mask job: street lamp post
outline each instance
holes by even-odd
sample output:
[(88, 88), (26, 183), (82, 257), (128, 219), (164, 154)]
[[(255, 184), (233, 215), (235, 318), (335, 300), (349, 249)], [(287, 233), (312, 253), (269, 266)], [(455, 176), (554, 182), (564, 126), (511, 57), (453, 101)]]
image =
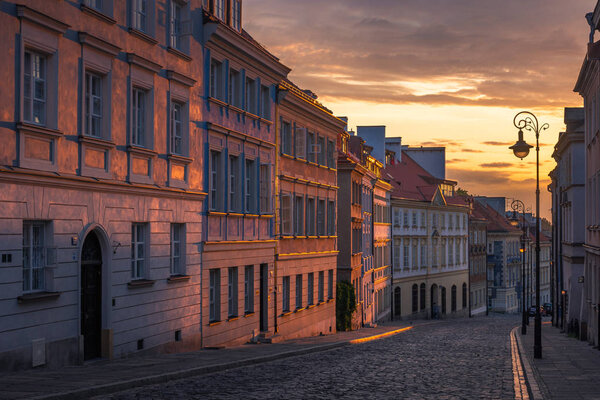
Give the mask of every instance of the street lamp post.
[(524, 211), (525, 209), (524, 204), (521, 200), (515, 199), (511, 203), (511, 207), (513, 211), (513, 218), (517, 212), (520, 205), (521, 213), (520, 211), (521, 222), (520, 226), (521, 230), (521, 241), (520, 245), (521, 261), (522, 276), (521, 283), (521, 289), (522, 321), (522, 325), (521, 334), (526, 336), (527, 330), (527, 320), (528, 320), (525, 297), (526, 299), (525, 282), (525, 244), (524, 221)]
[(536, 246), (535, 250), (536, 268), (536, 309), (534, 331), (534, 358), (542, 358), (541, 329), (540, 298), (540, 228), (539, 224), (540, 212), (539, 166), (539, 132), (548, 129), (549, 125), (546, 123), (540, 126), (535, 115), (528, 111), (521, 111), (515, 115), (513, 122), (514, 126), (519, 129), (517, 142), (514, 145), (509, 147), (513, 152), (516, 157), (522, 159), (528, 155), (530, 150), (533, 146), (526, 143), (523, 139), (523, 129), (534, 132), (536, 139), (536, 228)]

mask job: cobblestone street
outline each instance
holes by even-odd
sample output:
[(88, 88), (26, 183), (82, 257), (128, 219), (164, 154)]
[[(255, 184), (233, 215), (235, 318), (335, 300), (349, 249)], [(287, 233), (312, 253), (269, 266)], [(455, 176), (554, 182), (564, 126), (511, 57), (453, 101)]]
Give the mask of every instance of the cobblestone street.
[(199, 377), (174, 381), (165, 384), (148, 386), (96, 398), (122, 400), (130, 399), (235, 398), (353, 398), (417, 398), (440, 399), (458, 398), (469, 399), (481, 398), (507, 399), (514, 398), (509, 335), (510, 329), (518, 324), (518, 320), (511, 316), (491, 316), (479, 318), (437, 322), (416, 327), (411, 330), (386, 339), (342, 348)]

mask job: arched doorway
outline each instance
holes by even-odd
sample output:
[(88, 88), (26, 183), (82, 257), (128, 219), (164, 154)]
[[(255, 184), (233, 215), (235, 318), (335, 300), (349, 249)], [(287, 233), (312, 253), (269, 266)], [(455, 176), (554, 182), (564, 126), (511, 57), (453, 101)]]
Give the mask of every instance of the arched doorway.
[(396, 287), (394, 290), (394, 315), (400, 317), (401, 315), (401, 291), (400, 287)]
[(447, 298), (446, 289), (445, 287), (441, 286), (441, 311), (442, 315), (445, 315), (446, 313), (447, 304), (446, 303)]
[(436, 284), (432, 284), (430, 291), (431, 303), (431, 317), (432, 319), (439, 318), (438, 294), (438, 288)]
[(102, 301), (102, 253), (100, 244), (97, 234), (92, 231), (87, 236), (82, 247), (81, 266), (81, 332), (84, 342), (84, 360), (101, 357)]

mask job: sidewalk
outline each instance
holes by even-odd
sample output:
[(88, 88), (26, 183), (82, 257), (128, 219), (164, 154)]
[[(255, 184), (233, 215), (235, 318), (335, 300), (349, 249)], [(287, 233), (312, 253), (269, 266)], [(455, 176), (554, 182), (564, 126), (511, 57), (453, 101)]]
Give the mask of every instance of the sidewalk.
[[(412, 327), (409, 323), (398, 321), (375, 327), (323, 336), (298, 339), (274, 344), (255, 344), (217, 350), (202, 350), (188, 353), (141, 356), (109, 361), (105, 360), (87, 363), (82, 366), (73, 366), (53, 370), (44, 368), (4, 374), (0, 378), (0, 399), (82, 399), (97, 395), (111, 393), (140, 386), (209, 373), (315, 352), (325, 351), (335, 348), (379, 339), (406, 331)], [(424, 322), (413, 326), (432, 323)]]
[(560, 329), (554, 327), (545, 319), (542, 324), (542, 359), (533, 359), (534, 329), (532, 320), (527, 331), (527, 335), (521, 336), (518, 332), (522, 345), (521, 349), (533, 370), (533, 375), (545, 398), (549, 399), (582, 400), (600, 399), (599, 385), (600, 381), (600, 351), (590, 346), (587, 342), (583, 342), (560, 333)]

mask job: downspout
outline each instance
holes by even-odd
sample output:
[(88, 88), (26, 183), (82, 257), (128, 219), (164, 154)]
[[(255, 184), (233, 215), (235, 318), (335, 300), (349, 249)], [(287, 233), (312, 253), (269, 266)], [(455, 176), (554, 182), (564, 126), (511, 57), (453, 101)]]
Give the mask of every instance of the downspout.
[(273, 307), (274, 317), (274, 333), (278, 333), (277, 299), (278, 266), (279, 248), (279, 216), (280, 202), (279, 181), (280, 145), (280, 133), (281, 125), (279, 115), (280, 104), (288, 90), (280, 90), (277, 84), (275, 92), (275, 111), (274, 115), (275, 123), (275, 162), (274, 173), (275, 177), (274, 186), (274, 196), (275, 200), (274, 209), (274, 219), (273, 217), (274, 224), (273, 231), (276, 239), (275, 244), (274, 271), (274, 303)]

